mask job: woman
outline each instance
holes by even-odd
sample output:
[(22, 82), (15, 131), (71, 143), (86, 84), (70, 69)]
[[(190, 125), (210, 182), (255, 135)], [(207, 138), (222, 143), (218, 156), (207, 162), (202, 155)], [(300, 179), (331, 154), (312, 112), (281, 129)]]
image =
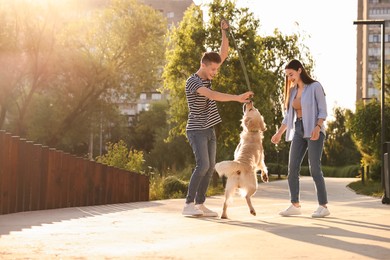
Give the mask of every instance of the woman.
[(324, 178), (321, 168), (321, 159), (325, 136), (324, 122), (327, 116), (327, 108), (324, 90), (319, 82), (312, 79), (298, 60), (291, 60), (285, 67), (286, 78), (285, 95), (285, 106), (286, 112), (280, 128), (270, 140), (275, 144), (279, 143), (284, 132), (286, 131), (286, 141), (291, 141), (289, 156), (288, 171), (288, 179), (291, 201), (292, 204), (286, 209), (278, 213), (283, 216), (300, 215), (301, 211), (299, 191), (299, 174), (302, 161), (308, 150), (308, 157), (310, 173), (315, 183), (319, 206), (312, 216), (318, 218), (328, 216), (330, 213), (327, 207), (327, 195)]

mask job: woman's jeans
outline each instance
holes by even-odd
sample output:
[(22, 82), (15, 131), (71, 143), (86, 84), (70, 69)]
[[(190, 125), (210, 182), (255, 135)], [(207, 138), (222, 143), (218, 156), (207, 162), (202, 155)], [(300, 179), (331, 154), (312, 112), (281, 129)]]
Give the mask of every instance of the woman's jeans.
[(190, 181), (187, 194), (186, 201), (187, 204), (195, 201), (195, 204), (203, 204), (206, 198), (206, 192), (212, 175), (214, 171), (215, 166), (216, 150), (216, 137), (214, 128), (210, 128), (203, 130), (193, 130), (187, 131), (187, 137), (192, 148), (195, 157), (196, 165), (195, 169), (193, 171)]
[(288, 173), (288, 179), (291, 201), (293, 203), (298, 203), (300, 198), (299, 195), (300, 192), (299, 175), (302, 162), (307, 150), (308, 151), (309, 171), (315, 183), (319, 205), (324, 205), (328, 203), (327, 199), (327, 195), (323, 173), (321, 169), (321, 159), (325, 137), (323, 133), (320, 133), (319, 139), (314, 141), (307, 138), (303, 138), (303, 126), (302, 121), (295, 121), (295, 133), (290, 147)]

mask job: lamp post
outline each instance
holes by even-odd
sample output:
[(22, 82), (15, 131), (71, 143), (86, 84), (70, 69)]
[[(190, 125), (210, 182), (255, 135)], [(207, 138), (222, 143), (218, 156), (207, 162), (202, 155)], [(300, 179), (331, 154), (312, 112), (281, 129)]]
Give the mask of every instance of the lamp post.
[(381, 144), (380, 148), (381, 158), (381, 175), (382, 185), (384, 185), (384, 155), (385, 133), (385, 79), (384, 73), (385, 69), (385, 20), (358, 20), (353, 22), (355, 26), (356, 25), (373, 25), (373, 24), (377, 25), (381, 25)]

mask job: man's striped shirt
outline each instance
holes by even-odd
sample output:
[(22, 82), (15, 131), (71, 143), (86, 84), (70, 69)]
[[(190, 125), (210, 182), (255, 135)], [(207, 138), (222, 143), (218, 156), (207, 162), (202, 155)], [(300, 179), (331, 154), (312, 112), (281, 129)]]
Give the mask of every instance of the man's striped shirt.
[(186, 130), (203, 130), (214, 126), (222, 121), (217, 108), (216, 102), (213, 100), (208, 99), (208, 98), (197, 93), (197, 89), (203, 86), (211, 89), (211, 81), (202, 79), (196, 74), (192, 74), (187, 80), (185, 90), (189, 111), (187, 125)]

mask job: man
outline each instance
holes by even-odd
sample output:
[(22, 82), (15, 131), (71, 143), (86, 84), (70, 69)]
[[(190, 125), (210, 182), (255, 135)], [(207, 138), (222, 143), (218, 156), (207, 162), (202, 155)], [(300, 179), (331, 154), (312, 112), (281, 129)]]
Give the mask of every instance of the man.
[(186, 84), (185, 89), (189, 112), (186, 130), (188, 140), (192, 148), (195, 157), (196, 165), (191, 177), (186, 198), (186, 202), (182, 214), (189, 216), (197, 216), (218, 217), (217, 213), (210, 210), (204, 204), (206, 197), (206, 192), (212, 175), (214, 171), (216, 154), (216, 139), (214, 126), (222, 121), (221, 120), (215, 101), (227, 102), (225, 101), (235, 101), (243, 103), (249, 102), (249, 98), (253, 96), (253, 92), (249, 91), (239, 95), (235, 95), (223, 93), (212, 90), (211, 85), (211, 81), (216, 75), (220, 66), (227, 57), (229, 47), (226, 32), (229, 26), (225, 20), (221, 21), (222, 40), (220, 53), (212, 52), (206, 52), (202, 57), (199, 70), (188, 78)]

